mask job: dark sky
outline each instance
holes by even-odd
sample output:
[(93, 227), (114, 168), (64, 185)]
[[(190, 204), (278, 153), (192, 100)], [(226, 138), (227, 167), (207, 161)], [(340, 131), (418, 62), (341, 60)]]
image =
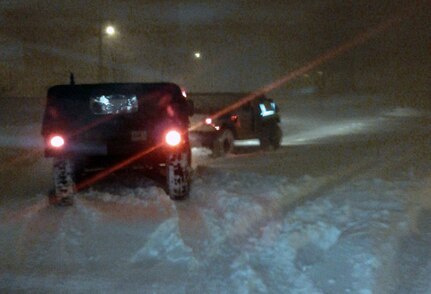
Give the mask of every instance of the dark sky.
[[(192, 91), (241, 91), (257, 89), (314, 59), (322, 53), (389, 18), (406, 7), (410, 10), (414, 1), (363, 0), (301, 1), (200, 1), (53, 1), (41, 0), (15, 1), (1, 0), (0, 5), (0, 65), (3, 88), (10, 89), (10, 95), (27, 96), (42, 96), (49, 85), (68, 82), (68, 72), (73, 71), (78, 82), (87, 83), (99, 82), (102, 71), (102, 81), (135, 81), (139, 82), (169, 80), (182, 84)], [(425, 90), (429, 83), (430, 45), (430, 7), (426, 0), (411, 15), (378, 36), (355, 49), (311, 71), (309, 77), (303, 77), (282, 87), (280, 91), (315, 83), (317, 71), (325, 77), (326, 87), (336, 90), (380, 91), (379, 87), (393, 90), (421, 87)], [(111, 38), (104, 35), (99, 39), (100, 26), (110, 24), (116, 27), (118, 34)], [(201, 52), (201, 59), (193, 58), (196, 51)]]

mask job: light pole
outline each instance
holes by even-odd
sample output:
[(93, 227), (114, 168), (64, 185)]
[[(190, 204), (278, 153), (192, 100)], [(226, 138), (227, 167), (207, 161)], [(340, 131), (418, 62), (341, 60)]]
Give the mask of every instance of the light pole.
[(111, 25), (106, 26), (102, 25), (101, 25), (99, 29), (98, 36), (98, 78), (99, 82), (102, 82), (104, 77), (104, 73), (103, 54), (103, 40), (105, 35), (108, 37), (113, 37), (117, 34), (115, 27)]

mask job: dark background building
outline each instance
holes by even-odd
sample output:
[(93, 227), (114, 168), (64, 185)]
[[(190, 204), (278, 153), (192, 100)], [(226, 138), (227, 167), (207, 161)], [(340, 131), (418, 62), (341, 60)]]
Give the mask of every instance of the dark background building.
[[(141, 1), (135, 0), (119, 1), (101, 0), (95, 1), (1, 0), (0, 5), (0, 90), (3, 96), (43, 96), (50, 85), (68, 82), (69, 73), (73, 72), (78, 83), (135, 81), (139, 82), (169, 80), (182, 84), (190, 91), (245, 91), (257, 89), (314, 60), (323, 53), (392, 18), (399, 20), (374, 37), (287, 83), (275, 91), (281, 96), (307, 91), (320, 94), (337, 93), (382, 93), (392, 95), (401, 101), (425, 101), (429, 98), (431, 70), (431, 9), (429, 1), (374, 0), (282, 1)], [(108, 25), (115, 26), (116, 34), (110, 37), (102, 30)], [(199, 51), (200, 58), (194, 56)]]

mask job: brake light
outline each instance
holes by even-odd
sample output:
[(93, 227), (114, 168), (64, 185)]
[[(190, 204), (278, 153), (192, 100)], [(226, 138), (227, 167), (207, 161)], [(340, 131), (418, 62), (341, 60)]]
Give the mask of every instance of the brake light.
[(166, 143), (171, 146), (176, 146), (180, 144), (181, 140), (181, 135), (178, 131), (174, 130), (171, 130), (166, 134), (165, 139)]
[(56, 136), (51, 137), (49, 141), (50, 145), (55, 148), (60, 148), (65, 145), (65, 141), (63, 137), (59, 135), (54, 135)]

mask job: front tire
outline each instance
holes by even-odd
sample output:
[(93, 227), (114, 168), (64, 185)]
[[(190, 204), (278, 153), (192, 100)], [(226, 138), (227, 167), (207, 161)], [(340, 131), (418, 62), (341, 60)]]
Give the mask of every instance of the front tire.
[(278, 124), (274, 124), (266, 127), (262, 130), (259, 138), (260, 144), (262, 150), (269, 150), (272, 148), (273, 150), (277, 150), (281, 145), (282, 137), (282, 131), (279, 125)]
[(168, 158), (167, 167), (167, 175), (166, 179), (167, 183), (167, 188), (169, 196), (172, 200), (181, 200), (186, 198), (189, 196), (191, 179), (190, 174), (190, 162), (191, 156), (190, 152), (185, 151), (178, 153), (173, 153), (169, 154)]
[(269, 139), (270, 143), (274, 150), (276, 150), (281, 146), (282, 136), (282, 131), (279, 125), (278, 124), (274, 126), (273, 126), (270, 133), (270, 137)]

